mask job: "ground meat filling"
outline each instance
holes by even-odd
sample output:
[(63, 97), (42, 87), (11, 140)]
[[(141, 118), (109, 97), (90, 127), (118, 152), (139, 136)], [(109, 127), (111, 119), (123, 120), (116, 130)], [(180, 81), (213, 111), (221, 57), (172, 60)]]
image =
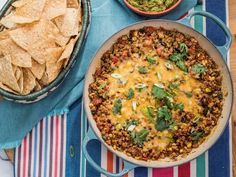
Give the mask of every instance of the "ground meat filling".
[(139, 160), (156, 160), (168, 158), (175, 159), (186, 156), (190, 152), (204, 142), (206, 138), (217, 124), (218, 120), (221, 116), (224, 96), (222, 90), (222, 75), (217, 65), (204, 49), (202, 49), (197, 40), (176, 30), (168, 30), (161, 28), (147, 27), (137, 30), (132, 30), (126, 35), (121, 36), (108, 51), (104, 53), (101, 59), (101, 64), (94, 74), (94, 82), (90, 84), (89, 88), (90, 108), (94, 118), (105, 142), (116, 150), (123, 152), (129, 156)]

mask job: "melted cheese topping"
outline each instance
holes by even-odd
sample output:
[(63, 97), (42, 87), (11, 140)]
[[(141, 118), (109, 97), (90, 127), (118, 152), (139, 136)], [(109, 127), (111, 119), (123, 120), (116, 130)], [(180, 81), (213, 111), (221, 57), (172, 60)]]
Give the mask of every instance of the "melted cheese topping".
[[(122, 100), (122, 105), (121, 114), (114, 115), (111, 108), (110, 119), (113, 124), (125, 124), (128, 120), (135, 119), (139, 119), (139, 124), (133, 129), (138, 132), (144, 128), (148, 128), (150, 132), (149, 135), (158, 135), (154, 139), (144, 142), (144, 148), (156, 147), (160, 150), (166, 147), (170, 141), (171, 133), (167, 130), (160, 132), (155, 129), (155, 125), (148, 120), (148, 118), (141, 111), (146, 107), (157, 107), (156, 101), (151, 94), (152, 87), (154, 84), (162, 86), (167, 89), (169, 83), (176, 79), (185, 81), (179, 85), (178, 89), (175, 89), (174, 91), (176, 95), (173, 99), (174, 99), (174, 103), (184, 103), (184, 111), (192, 112), (195, 114), (197, 114), (201, 108), (198, 104), (198, 102), (194, 94), (191, 98), (186, 95), (186, 92), (194, 93), (194, 90), (199, 89), (201, 85), (201, 83), (179, 69), (174, 63), (169, 63), (173, 69), (167, 69), (166, 65), (168, 61), (164, 59), (158, 58), (157, 60), (158, 64), (151, 64), (147, 61), (139, 58), (133, 57), (132, 60), (127, 60), (120, 63), (117, 69), (108, 77), (109, 89), (108, 95), (113, 98)], [(126, 96), (131, 87), (134, 91), (134, 97), (129, 100)], [(146, 74), (139, 74), (139, 68), (144, 66), (149, 69)], [(139, 92), (136, 87), (141, 84), (146, 86), (143, 90)], [(133, 105), (135, 101), (135, 111)]]

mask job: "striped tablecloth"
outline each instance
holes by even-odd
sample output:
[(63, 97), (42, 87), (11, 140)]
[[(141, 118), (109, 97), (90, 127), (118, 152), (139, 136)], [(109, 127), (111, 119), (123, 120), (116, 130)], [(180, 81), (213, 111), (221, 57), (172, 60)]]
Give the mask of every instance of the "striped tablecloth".
[[(15, 177), (100, 177), (104, 177), (92, 168), (86, 161), (82, 153), (81, 144), (88, 127), (86, 116), (83, 111), (81, 100), (78, 100), (71, 108), (69, 113), (45, 118), (27, 135), (23, 141), (21, 146), (15, 149), (15, 160), (14, 169)], [(232, 171), (231, 126), (228, 126), (222, 136), (210, 150), (191, 162), (176, 167), (163, 169), (137, 168), (125, 176), (128, 177), (232, 177)], [(122, 168), (122, 160), (110, 152), (102, 145), (99, 142), (95, 141), (89, 144), (89, 151), (96, 162), (109, 171), (114, 172), (119, 172)], [(224, 44), (225, 40), (220, 29), (214, 25), (211, 21), (206, 21), (201, 17), (196, 17), (192, 22), (196, 30), (204, 33), (218, 45)], [(221, 18), (224, 22), (228, 23), (227, 4), (227, 0), (208, 0), (203, 2), (203, 5), (195, 7), (196, 8), (191, 10), (205, 10), (214, 14)]]

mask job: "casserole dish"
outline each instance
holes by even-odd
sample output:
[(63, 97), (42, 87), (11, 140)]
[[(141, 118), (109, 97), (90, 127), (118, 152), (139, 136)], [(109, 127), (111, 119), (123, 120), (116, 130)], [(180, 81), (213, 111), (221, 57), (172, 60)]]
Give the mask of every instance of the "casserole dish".
[[(80, 1), (77, 1), (82, 3), (82, 11), (83, 15), (82, 20), (81, 34), (79, 38), (76, 43), (67, 65), (59, 74), (53, 82), (46, 86), (42, 89), (23, 96), (24, 95), (17, 95), (6, 91), (2, 89), (0, 89), (0, 95), (2, 95), (5, 99), (21, 103), (30, 103), (38, 101), (46, 97), (49, 93), (54, 91), (63, 81), (68, 74), (76, 60), (78, 59), (79, 54), (83, 47), (84, 42), (88, 33), (91, 17), (90, 1), (88, 0), (84, 0)], [(13, 0), (9, 0), (11, 1), (7, 1), (7, 2), (1, 10), (0, 13), (0, 18), (1, 18), (11, 10), (12, 8), (11, 4), (15, 1)]]
[[(123, 175), (135, 167), (142, 166), (154, 168), (163, 168), (172, 166), (176, 166), (187, 162), (197, 157), (209, 149), (216, 141), (220, 136), (224, 130), (228, 122), (231, 112), (233, 101), (233, 86), (231, 76), (229, 70), (225, 61), (227, 54), (232, 42), (232, 38), (231, 34), (229, 30), (220, 19), (209, 13), (205, 12), (193, 12), (185, 18), (181, 20), (176, 22), (164, 20), (151, 20), (137, 23), (133, 25), (127, 27), (115, 34), (105, 42), (95, 55), (93, 60), (87, 72), (86, 77), (84, 89), (84, 106), (88, 119), (90, 126), (88, 133), (85, 138), (83, 144), (83, 151), (87, 159), (92, 166), (99, 171), (104, 174), (110, 176), (121, 176)], [(132, 157), (126, 155), (125, 153), (115, 150), (104, 141), (93, 117), (91, 110), (89, 106), (90, 102), (89, 95), (89, 86), (93, 81), (93, 75), (95, 72), (96, 68), (100, 65), (101, 61), (100, 59), (105, 51), (110, 48), (119, 37), (127, 33), (132, 30), (136, 29), (140, 29), (146, 26), (161, 27), (165, 29), (170, 30), (176, 29), (182, 33), (194, 37), (198, 41), (200, 46), (206, 50), (209, 55), (214, 61), (218, 66), (221, 73), (223, 77), (222, 80), (222, 85), (226, 88), (224, 88), (227, 93), (224, 98), (224, 101), (222, 113), (222, 118), (219, 118), (217, 124), (208, 137), (200, 146), (192, 150), (189, 154), (184, 157), (173, 160), (172, 159), (156, 160), (148, 160), (146, 161), (142, 160), (138, 160)], [(99, 139), (110, 151), (114, 153), (125, 161), (124, 169), (120, 173), (116, 174), (110, 173), (99, 167), (99, 165), (95, 164), (91, 157), (89, 155), (86, 149), (88, 142), (94, 139)], [(224, 31), (228, 40), (224, 46), (216, 46), (211, 42), (204, 36), (190, 27), (190, 22), (191, 18), (196, 15), (201, 15), (210, 18), (216, 22)]]

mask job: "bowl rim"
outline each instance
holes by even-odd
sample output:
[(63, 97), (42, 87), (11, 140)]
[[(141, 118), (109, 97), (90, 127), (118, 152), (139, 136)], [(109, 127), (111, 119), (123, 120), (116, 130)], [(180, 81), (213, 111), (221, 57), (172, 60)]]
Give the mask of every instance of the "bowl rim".
[(157, 12), (149, 12), (141, 10), (135, 7), (128, 2), (128, 0), (123, 0), (126, 6), (133, 11), (141, 15), (146, 16), (160, 16), (168, 13), (175, 9), (182, 1), (183, 0), (177, 0), (177, 2), (175, 4), (163, 11)]
[[(77, 58), (78, 53), (80, 52), (87, 35), (89, 28), (90, 21), (91, 15), (90, 0), (83, 0), (81, 1), (83, 16), (83, 20), (81, 32), (79, 39), (77, 40), (72, 53), (70, 57), (69, 61), (66, 67), (59, 74), (54, 81), (42, 89), (38, 91), (31, 93), (27, 95), (17, 95), (13, 93), (7, 91), (1, 88), (0, 89), (0, 95), (5, 99), (17, 102), (26, 101), (40, 101), (36, 99), (39, 98), (45, 94), (49, 92), (53, 92), (55, 87), (56, 89), (63, 81), (69, 72)], [(14, 0), (9, 0), (0, 11), (0, 18), (2, 18), (10, 7)]]
[[(136, 165), (139, 166), (155, 168), (164, 168), (177, 166), (188, 162), (198, 157), (203, 154), (211, 148), (217, 141), (220, 138), (228, 124), (230, 118), (232, 113), (232, 110), (234, 102), (234, 91), (233, 93), (234, 88), (231, 74), (228, 66), (222, 54), (219, 50), (214, 43), (201, 33), (194, 29), (177, 21), (173, 21), (164, 19), (152, 19), (150, 20), (140, 21), (127, 26), (119, 30), (108, 38), (103, 43), (97, 50), (93, 56), (85, 76), (85, 83), (83, 93), (83, 107), (85, 111), (90, 127), (99, 141), (108, 149), (119, 157), (128, 162)], [(89, 80), (88, 78), (90, 69), (93, 62), (101, 48), (103, 48), (106, 44), (113, 36), (117, 35), (124, 30), (140, 24), (144, 24), (150, 22), (159, 22), (157, 21), (163, 22), (167, 22), (181, 25), (195, 32), (199, 35), (206, 39), (221, 57), (220, 57), (223, 62), (227, 75), (228, 73), (230, 84), (228, 88), (232, 91), (230, 96), (229, 98), (231, 102), (230, 103), (230, 107), (226, 117), (224, 117), (225, 121), (225, 123), (222, 127), (221, 131), (215, 139), (203, 148), (200, 152), (196, 154), (192, 157), (187, 158), (183, 157), (175, 161), (171, 160), (169, 161), (165, 161), (165, 165), (162, 164), (158, 165), (153, 165), (152, 162), (158, 162), (156, 161), (148, 161), (138, 160), (125, 154), (124, 152), (116, 150), (113, 149), (113, 147), (108, 145), (103, 139), (100, 135), (101, 133), (97, 126), (95, 121), (94, 121), (89, 107), (88, 104), (90, 102), (86, 97), (86, 95), (88, 87), (86, 87), (86, 82), (87, 84)], [(214, 128), (210, 134), (215, 133), (215, 129), (220, 125), (218, 123)], [(201, 146), (202, 144), (197, 148), (193, 150), (195, 151), (189, 153), (196, 153)], [(205, 142), (209, 140), (209, 136), (208, 139), (203, 142)]]

